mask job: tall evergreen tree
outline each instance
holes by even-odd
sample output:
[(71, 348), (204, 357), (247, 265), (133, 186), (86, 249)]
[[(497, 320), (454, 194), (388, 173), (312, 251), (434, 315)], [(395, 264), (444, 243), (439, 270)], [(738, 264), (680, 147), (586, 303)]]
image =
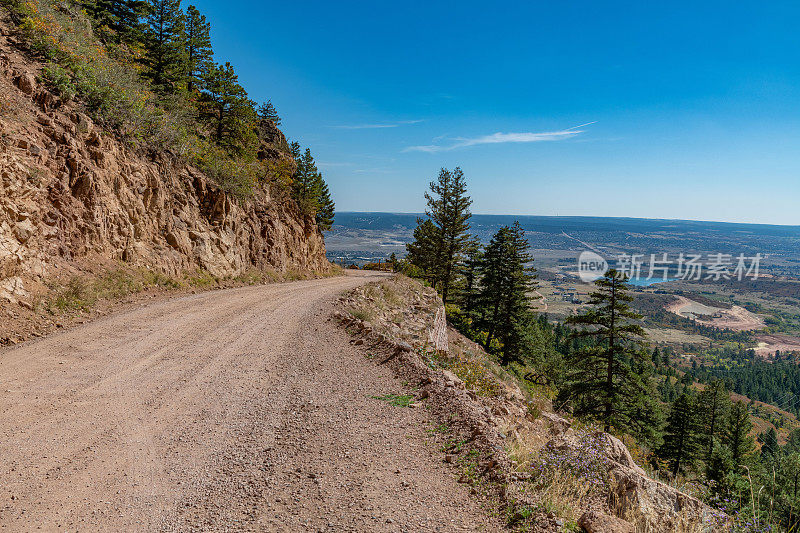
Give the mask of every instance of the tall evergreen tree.
[(483, 345), (488, 349), (496, 337), (501, 343), (501, 362), (506, 365), (515, 360), (519, 360), (524, 351), (526, 327), (531, 316), (531, 303), (528, 294), (533, 288), (534, 270), (526, 265), (533, 260), (528, 251), (528, 243), (518, 222), (511, 227), (505, 226), (495, 234), (486, 248), (479, 269), (481, 288), (478, 298), (480, 309), (480, 324), (488, 332)]
[(249, 99), (245, 90), (238, 82), (238, 78), (229, 62), (223, 65), (215, 65), (209, 70), (204, 81), (204, 91), (203, 96), (205, 103), (203, 115), (211, 124), (213, 138), (222, 146), (234, 152), (243, 153), (257, 141), (254, 131), (256, 117), (253, 102)]
[(331, 198), (328, 186), (322, 177), (321, 173), (318, 173), (315, 181), (315, 193), (317, 197), (316, 223), (321, 231), (328, 231), (332, 226), (334, 221), (335, 211), (335, 205)]
[(728, 481), (728, 474), (733, 470), (734, 466), (732, 458), (731, 450), (720, 441), (715, 439), (713, 443), (712, 452), (706, 464), (706, 476), (709, 480), (715, 482), (712, 486), (713, 492), (719, 495), (728, 493), (730, 489), (730, 485)]
[(673, 478), (695, 459), (700, 451), (701, 445), (699, 432), (701, 428), (698, 422), (696, 397), (691, 393), (684, 393), (673, 402), (667, 421), (663, 444), (659, 451), (659, 455), (670, 462)]
[(306, 149), (301, 155), (299, 143), (293, 142), (290, 146), (290, 150), (298, 166), (292, 178), (292, 195), (304, 213), (314, 216), (319, 229), (323, 231), (329, 230), (333, 223), (335, 212), (335, 206), (330, 196), (329, 189), (316, 165), (310, 149)]
[(700, 403), (702, 407), (703, 431), (703, 440), (705, 448), (705, 459), (708, 464), (711, 460), (715, 439), (719, 439), (723, 432), (730, 402), (729, 394), (722, 381), (717, 380), (708, 384), (700, 395)]
[(762, 434), (760, 439), (762, 443), (761, 452), (761, 457), (762, 461), (774, 461), (779, 455), (780, 449), (777, 437), (777, 433), (774, 427), (770, 427), (767, 431)]
[(592, 418), (601, 421), (606, 432), (614, 428), (620, 431), (629, 431), (636, 435), (650, 437), (655, 435), (658, 429), (651, 420), (643, 420), (639, 417), (642, 412), (658, 413), (659, 409), (648, 382), (649, 376), (635, 372), (634, 367), (643, 368), (650, 355), (641, 347), (646, 332), (635, 322), (642, 317), (632, 311), (629, 305), (633, 298), (628, 294), (624, 276), (612, 269), (602, 278), (596, 281), (597, 290), (590, 295), (590, 309), (581, 315), (569, 317), (566, 322), (579, 327), (573, 335), (577, 338), (590, 340), (566, 358), (566, 382), (559, 394), (561, 401), (573, 403), (575, 415)]
[(731, 451), (734, 468), (738, 469), (739, 467), (754, 450), (754, 441), (750, 434), (753, 425), (749, 413), (747, 406), (744, 401), (739, 401), (734, 403), (730, 410), (723, 437), (723, 441)]
[(463, 278), (463, 286), (460, 292), (460, 304), (468, 315), (471, 315), (476, 303), (479, 287), (479, 269), (483, 256), (483, 252), (479, 241), (476, 237), (469, 241), (465, 247), (463, 263), (461, 267), (461, 274)]
[(441, 240), (439, 236), (439, 230), (429, 218), (424, 218), (418, 217), (416, 226), (413, 232), (413, 241), (406, 244), (407, 255), (406, 257), (407, 261), (419, 269), (421, 276), (433, 285), (438, 277), (436, 258)]
[(258, 112), (260, 118), (265, 120), (269, 120), (277, 126), (281, 125), (281, 120), (276, 110), (270, 99), (259, 107)]
[(293, 176), (292, 183), (293, 196), (297, 201), (302, 211), (308, 214), (315, 214), (318, 208), (317, 187), (319, 173), (312, 155), (310, 149), (306, 148), (304, 152), (297, 160), (297, 170)]
[(299, 164), (299, 160), (302, 154), (302, 150), (300, 145), (297, 141), (290, 142), (289, 149), (290, 153), (294, 160)]
[(652, 359), (653, 363), (656, 368), (660, 367), (662, 363), (662, 358), (658, 347), (655, 347), (652, 354)]
[(187, 90), (191, 92), (198, 88), (202, 88), (203, 82), (209, 70), (213, 65), (213, 54), (210, 33), (210, 24), (195, 6), (191, 5), (187, 9), (185, 20), (185, 32), (186, 84)]
[[(469, 239), (469, 226), (471, 199), (466, 193), (466, 180), (460, 168), (456, 168), (452, 171), (442, 168), (436, 181), (430, 183), (430, 191), (425, 194), (427, 205), (426, 215), (437, 229), (434, 256), (431, 260), (426, 259), (422, 261), (427, 265), (434, 265), (433, 269), (426, 271), (425, 275), (441, 293), (443, 301), (447, 303), (456, 270)], [(421, 264), (411, 262), (419, 268), (424, 270)], [(422, 219), (417, 223), (425, 223)]]
[(144, 74), (159, 90), (165, 93), (172, 93), (177, 90), (180, 82), (184, 80), (186, 71), (185, 18), (180, 6), (180, 0), (149, 0), (149, 7), (147, 21), (144, 62), (146, 67)]
[(141, 43), (143, 39), (143, 29), (141, 20), (147, 13), (148, 3), (143, 0), (85, 0), (82, 5), (93, 19), (101, 38), (106, 42), (130, 44)]

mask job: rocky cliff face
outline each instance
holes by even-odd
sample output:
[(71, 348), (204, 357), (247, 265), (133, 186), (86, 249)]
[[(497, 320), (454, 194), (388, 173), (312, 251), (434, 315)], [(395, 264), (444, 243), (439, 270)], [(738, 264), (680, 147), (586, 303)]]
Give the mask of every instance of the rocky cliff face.
[[(37, 81), (38, 65), (26, 59), (17, 49), (11, 36), (0, 34), (0, 278), (0, 303), (25, 299), (29, 289), (63, 273), (91, 269), (117, 260), (171, 274), (202, 269), (220, 277), (233, 276), (252, 269), (323, 271), (328, 269), (323, 239), (312, 218), (303, 216), (290, 199), (274, 197), (267, 186), (259, 189), (253, 198), (242, 203), (231, 198), (200, 172), (167, 153), (142, 154), (94, 124), (78, 105), (63, 103)], [(291, 160), (282, 148), (286, 143), (281, 132), (274, 128), (262, 151), (266, 158)]]

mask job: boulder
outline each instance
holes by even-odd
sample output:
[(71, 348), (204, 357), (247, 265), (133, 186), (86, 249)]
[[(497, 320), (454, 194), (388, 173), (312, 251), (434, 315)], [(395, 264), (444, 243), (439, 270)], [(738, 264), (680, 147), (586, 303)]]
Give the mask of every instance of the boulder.
[(578, 521), (578, 525), (588, 533), (634, 533), (635, 530), (633, 524), (624, 520), (606, 514), (598, 511), (590, 511), (583, 514)]
[(657, 532), (688, 531), (715, 525), (724, 526), (729, 519), (725, 514), (712, 509), (697, 499), (661, 482), (651, 479), (645, 475), (627, 468), (620, 467), (611, 470), (610, 475), (613, 495), (619, 507), (620, 514), (640, 525), (640, 529)]
[[(626, 446), (618, 438), (603, 432), (579, 432), (569, 428), (566, 432), (548, 442), (545, 446), (553, 450), (561, 450), (573, 455), (586, 456), (595, 461), (599, 460), (608, 474), (610, 499), (614, 502), (619, 514), (637, 525), (637, 529), (656, 532), (665, 532), (677, 530), (690, 530), (700, 524), (720, 523), (724, 524), (727, 518), (724, 514), (715, 511), (697, 499), (663, 483), (649, 478), (644, 470), (637, 466)], [(601, 529), (586, 529), (590, 531), (606, 531)]]
[(31, 95), (34, 91), (36, 86), (36, 81), (33, 75), (29, 73), (25, 73), (16, 78), (16, 85), (21, 91), (27, 95)]
[(543, 412), (540, 416), (547, 421), (550, 425), (550, 430), (552, 434), (557, 435), (563, 434), (565, 432), (571, 427), (571, 423), (567, 420), (553, 413)]
[(36, 230), (34, 226), (31, 221), (26, 219), (19, 222), (14, 226), (14, 233), (18, 241), (23, 244), (27, 242), (32, 236)]
[(28, 298), (30, 295), (25, 288), (23, 280), (19, 277), (15, 276), (16, 277), (10, 277), (0, 281), (0, 301), (6, 301), (15, 304), (19, 302), (19, 298)]
[(607, 433), (600, 433), (598, 436), (601, 444), (604, 448), (604, 455), (613, 461), (643, 476), (645, 475), (644, 470), (639, 467), (635, 462), (625, 444), (617, 438)]

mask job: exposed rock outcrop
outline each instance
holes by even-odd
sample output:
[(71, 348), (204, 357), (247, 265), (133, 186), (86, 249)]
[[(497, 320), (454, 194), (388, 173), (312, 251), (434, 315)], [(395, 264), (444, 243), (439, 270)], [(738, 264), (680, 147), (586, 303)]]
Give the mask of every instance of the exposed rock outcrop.
[[(252, 269), (323, 271), (330, 267), (325, 257), (324, 241), (312, 217), (303, 216), (293, 201), (261, 185), (251, 199), (237, 202), (203, 174), (167, 152), (143, 153), (95, 125), (77, 104), (66, 104), (37, 81), (39, 66), (22, 55), (4, 31), (0, 38), (0, 131), (0, 298), (9, 303), (25, 298), (30, 285), (38, 285), (66, 270), (78, 271), (117, 260), (170, 274), (201, 269), (217, 276), (233, 276)], [(263, 133), (261, 156), (290, 167), (294, 163), (286, 151), (286, 140), (274, 125)]]

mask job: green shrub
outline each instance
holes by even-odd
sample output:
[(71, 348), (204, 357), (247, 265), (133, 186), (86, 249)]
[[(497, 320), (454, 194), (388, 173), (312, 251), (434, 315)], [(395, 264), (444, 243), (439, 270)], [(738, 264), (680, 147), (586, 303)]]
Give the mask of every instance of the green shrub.
[(52, 314), (64, 313), (68, 312), (85, 310), (92, 307), (97, 302), (97, 296), (96, 292), (90, 283), (83, 279), (74, 276), (66, 285), (57, 289), (54, 297), (47, 303), (47, 310)]
[(266, 175), (266, 169), (257, 161), (244, 162), (233, 158), (222, 148), (209, 142), (196, 141), (190, 148), (190, 160), (211, 178), (216, 181), (225, 192), (241, 200), (252, 197), (261, 176)]
[(42, 71), (42, 81), (56, 91), (61, 98), (67, 103), (76, 97), (77, 90), (70, 75), (66, 70), (55, 64), (51, 63), (45, 66)]
[(376, 399), (387, 402), (394, 406), (399, 407), (408, 407), (413, 401), (413, 396), (409, 395), (386, 394), (382, 396), (373, 396), (374, 399)]

